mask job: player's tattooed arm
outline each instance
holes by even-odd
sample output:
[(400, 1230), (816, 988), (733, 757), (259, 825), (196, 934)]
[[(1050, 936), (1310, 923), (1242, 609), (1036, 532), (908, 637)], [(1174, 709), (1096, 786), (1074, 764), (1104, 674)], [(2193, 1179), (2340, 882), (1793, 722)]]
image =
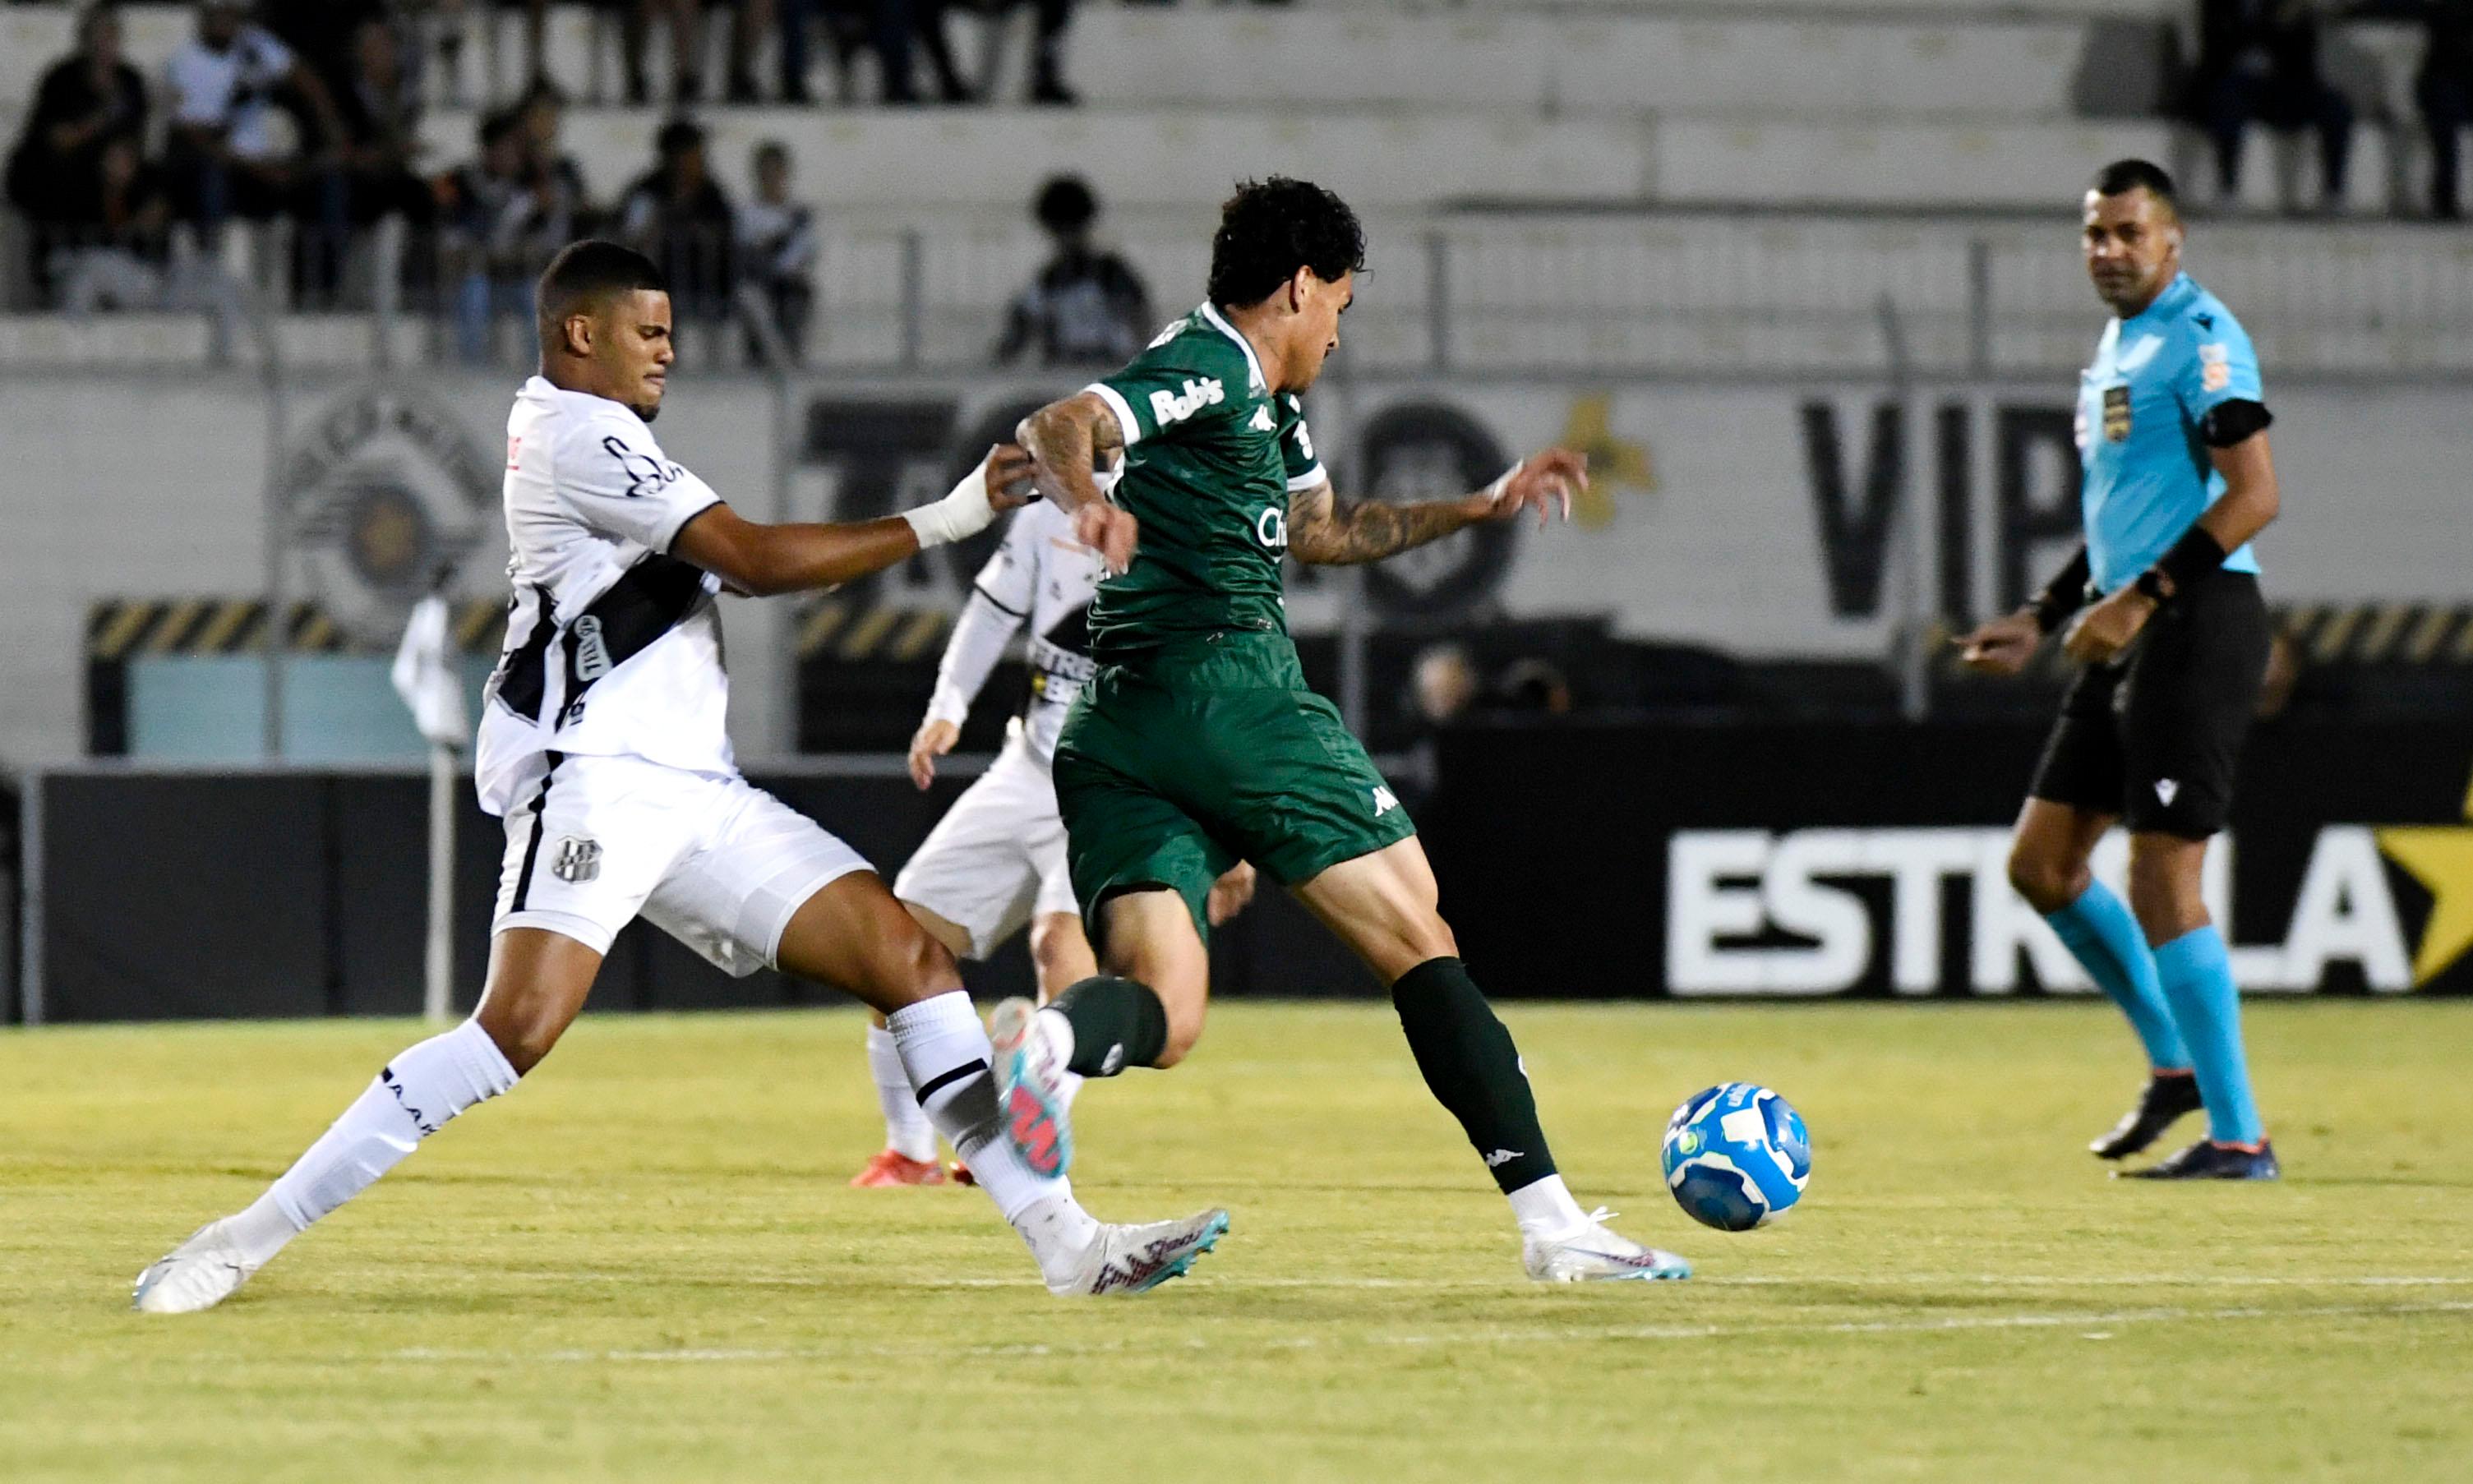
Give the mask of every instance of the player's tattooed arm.
[(1453, 500), (1394, 503), (1374, 499), (1341, 500), (1327, 480), (1289, 495), (1287, 517), (1290, 554), (1309, 564), (1352, 564), (1376, 561), (1430, 542), (1477, 522), (1513, 518), (1525, 510), (1535, 509), (1542, 525), (1556, 510), (1568, 520), (1572, 493), (1587, 487), (1586, 456), (1555, 447), (1525, 460), (1485, 489)]
[(1286, 515), (1290, 554), (1303, 562), (1325, 565), (1353, 564), (1377, 561), (1445, 537), (1483, 517), (1468, 499), (1396, 504), (1377, 499), (1340, 501), (1329, 481), (1321, 481), (1309, 489), (1290, 492)]
[(1130, 565), (1138, 540), (1139, 525), (1132, 514), (1110, 504), (1098, 489), (1094, 472), (1100, 459), (1124, 448), (1124, 433), (1115, 414), (1095, 393), (1086, 391), (1040, 409), (1019, 424), (1016, 439), (1034, 458), (1034, 479), (1040, 493), (1072, 517), (1077, 539), (1102, 554), (1111, 572), (1124, 572)]

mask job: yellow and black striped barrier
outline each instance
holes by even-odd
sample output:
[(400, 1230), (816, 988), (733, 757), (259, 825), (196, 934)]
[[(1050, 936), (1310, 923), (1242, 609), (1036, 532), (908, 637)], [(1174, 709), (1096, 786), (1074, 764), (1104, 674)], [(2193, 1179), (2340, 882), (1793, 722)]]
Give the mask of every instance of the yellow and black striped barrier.
[(836, 660), (850, 662), (876, 660), (898, 662), (934, 661), (952, 627), (953, 615), (942, 609), (867, 604), (827, 596), (802, 610), (795, 625), (795, 652), (800, 661)]
[[(89, 610), (85, 643), (88, 659), (113, 663), (145, 656), (203, 656), (262, 653), (268, 642), (267, 607), (261, 599), (181, 597), (147, 599), (108, 599), (96, 602)], [(315, 601), (289, 605), (283, 629), (285, 649), (295, 653), (378, 653), (378, 647), (357, 644)], [(477, 598), (458, 601), (450, 630), (457, 648), (469, 653), (496, 653), (503, 632), (507, 608), (504, 599)]]

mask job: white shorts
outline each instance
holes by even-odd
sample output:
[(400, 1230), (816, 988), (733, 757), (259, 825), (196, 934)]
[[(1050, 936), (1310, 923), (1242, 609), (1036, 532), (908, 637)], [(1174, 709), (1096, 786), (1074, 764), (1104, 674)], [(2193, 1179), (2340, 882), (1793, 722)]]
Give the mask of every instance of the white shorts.
[(619, 930), (639, 915), (726, 971), (740, 977), (774, 963), (780, 935), (799, 907), (828, 882), (870, 866), (856, 851), (807, 818), (739, 778), (690, 773), (632, 757), (564, 755), (504, 819), (508, 841), (492, 932), (518, 926), (553, 930), (606, 954)]
[(1018, 739), (1009, 742), (985, 773), (956, 801), (896, 878), (894, 895), (963, 928), (971, 937), (971, 957), (983, 960), (1037, 915), (1078, 914), (1068, 864), (1067, 838), (1049, 769)]

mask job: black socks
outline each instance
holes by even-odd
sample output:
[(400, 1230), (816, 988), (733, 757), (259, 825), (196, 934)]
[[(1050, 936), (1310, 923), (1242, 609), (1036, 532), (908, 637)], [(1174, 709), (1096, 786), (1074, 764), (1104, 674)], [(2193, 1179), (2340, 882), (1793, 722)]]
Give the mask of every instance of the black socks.
[(1416, 966), (1394, 984), (1392, 993), (1405, 1034), (1430, 1091), (1459, 1121), (1471, 1142), (1505, 1194), (1557, 1173), (1537, 1115), (1534, 1099), (1513, 1041), (1458, 958), (1445, 956)]
[(1066, 989), (1046, 1008), (1062, 1013), (1074, 1031), (1074, 1050), (1068, 1066), (1084, 1077), (1111, 1077), (1128, 1066), (1153, 1066), (1167, 1045), (1167, 1023), (1164, 1006), (1155, 992), (1135, 980), (1100, 975), (1079, 981)]

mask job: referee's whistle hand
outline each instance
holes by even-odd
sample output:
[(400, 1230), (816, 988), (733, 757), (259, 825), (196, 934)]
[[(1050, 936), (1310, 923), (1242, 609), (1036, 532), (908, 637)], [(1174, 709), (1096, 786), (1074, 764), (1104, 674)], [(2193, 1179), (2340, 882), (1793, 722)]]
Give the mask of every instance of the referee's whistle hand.
[(1988, 621), (1970, 633), (1957, 637), (1952, 641), (1960, 648), (1960, 661), (1977, 672), (2001, 677), (2016, 676), (2025, 668), (2041, 641), (2042, 633), (2027, 615), (2013, 612)]
[(2124, 587), (2082, 610), (2067, 631), (2063, 643), (2065, 653), (2073, 659), (2085, 664), (2110, 663), (2134, 640), (2154, 610), (2154, 602), (2133, 588)]

